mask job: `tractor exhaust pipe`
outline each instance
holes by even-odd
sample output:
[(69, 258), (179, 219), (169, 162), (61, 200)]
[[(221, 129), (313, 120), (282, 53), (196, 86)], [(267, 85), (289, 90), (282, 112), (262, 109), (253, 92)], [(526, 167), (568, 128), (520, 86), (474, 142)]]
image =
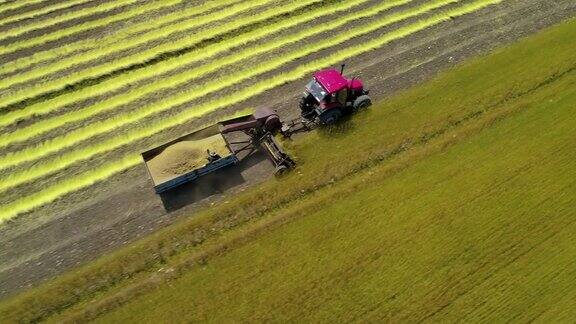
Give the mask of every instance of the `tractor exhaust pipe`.
[(342, 63), (341, 68), (340, 74), (343, 75), (344, 70), (345, 66), (345, 64), (343, 64)]

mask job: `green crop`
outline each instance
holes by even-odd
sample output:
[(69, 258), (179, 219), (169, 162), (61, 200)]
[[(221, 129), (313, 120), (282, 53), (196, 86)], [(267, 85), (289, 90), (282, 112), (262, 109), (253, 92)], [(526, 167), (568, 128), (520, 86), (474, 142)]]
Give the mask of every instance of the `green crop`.
[(22, 7), (37, 3), (39, 3), (46, 0), (22, 0), (18, 1), (14, 1), (10, 3), (3, 4), (1, 8), (0, 13), (3, 13), (10, 10), (14, 10), (19, 8)]
[[(58, 10), (70, 8), (77, 5), (87, 3), (93, 0), (69, 0), (69, 1), (57, 3), (52, 5), (48, 5), (44, 7), (39, 8), (35, 10), (27, 11), (21, 14), (16, 15), (12, 16), (2, 19), (0, 26), (4, 26), (15, 22), (21, 20), (33, 18)], [(1, 33), (0, 36), (5, 37)]]
[(118, 0), (113, 2), (104, 3), (94, 7), (90, 7), (79, 11), (71, 11), (65, 14), (46, 20), (35, 20), (32, 22), (0, 33), (1, 41), (5, 40), (8, 38), (17, 37), (34, 30), (37, 30), (49, 27), (63, 22), (88, 16), (109, 11), (136, 3), (139, 0)]
[[(164, 130), (198, 117), (208, 112), (226, 107), (242, 101), (285, 83), (296, 80), (318, 69), (335, 64), (346, 58), (359, 55), (380, 47), (394, 40), (401, 38), (462, 15), (470, 13), (490, 5), (502, 2), (504, 0), (485, 0), (468, 3), (460, 7), (451, 9), (423, 20), (417, 23), (408, 25), (363, 44), (354, 46), (338, 51), (327, 57), (303, 65), (289, 72), (281, 74), (260, 82), (249, 88), (200, 106), (193, 110), (186, 110), (162, 120), (154, 124), (135, 129), (120, 136), (95, 145), (91, 147), (85, 147), (76, 152), (71, 152), (58, 158), (61, 163), (72, 163), (83, 160), (101, 152), (109, 151), (111, 148), (104, 145), (121, 146), (142, 138), (148, 137)], [(121, 163), (111, 163), (74, 178), (71, 178), (31, 194), (24, 198), (12, 202), (0, 208), (0, 213), (7, 219), (52, 201), (63, 195), (80, 189), (107, 178), (121, 171), (117, 165), (121, 164), (127, 168), (140, 162), (140, 157), (134, 153), (120, 159)], [(84, 153), (88, 157), (81, 157)]]
[[(223, 0), (219, 1), (213, 1), (201, 4), (202, 5), (188, 7), (182, 10), (172, 12), (162, 16), (163, 19), (145, 20), (131, 24), (114, 34), (101, 40), (97, 44), (92, 40), (85, 40), (63, 45), (49, 50), (33, 54), (32, 56), (19, 58), (6, 65), (0, 66), (0, 73), (8, 73), (27, 68), (34, 64), (42, 63), (58, 57), (74, 54), (82, 53), (87, 50), (102, 46), (107, 46), (137, 35), (143, 36), (143, 34), (155, 29), (164, 27), (180, 20), (187, 20), (198, 15), (201, 15), (211, 10), (233, 4), (244, 0)], [(129, 16), (134, 16), (147, 13), (147, 11), (142, 11), (141, 6), (129, 11), (133, 14)], [(152, 11), (159, 9), (156, 7), (152, 7), (147, 10)], [(123, 19), (128, 19), (131, 17), (126, 17)]]
[(357, 0), (338, 3), (332, 6), (316, 8), (299, 16), (272, 24), (222, 43), (218, 43), (204, 49), (194, 51), (177, 58), (128, 74), (120, 76), (107, 82), (31, 106), (27, 109), (10, 113), (5, 116), (0, 117), (0, 125), (9, 118), (26, 114), (35, 116), (53, 112), (77, 101), (110, 92), (132, 83), (175, 70), (183, 65), (207, 59), (223, 52), (228, 52), (235, 47), (251, 41), (258, 46), (245, 49), (220, 58), (216, 61), (183, 71), (170, 77), (157, 79), (153, 82), (99, 102), (91, 106), (51, 119), (45, 120), (3, 135), (0, 139), (0, 147), (25, 140), (69, 123), (85, 119), (95, 115), (135, 101), (155, 92), (188, 83), (209, 73), (251, 57), (277, 49), (288, 44), (296, 42), (311, 36), (337, 28), (349, 22), (371, 16), (395, 6), (407, 3), (412, 0), (398, 0), (377, 5), (367, 10), (341, 17), (338, 21), (311, 29), (304, 29), (299, 32), (261, 44), (258, 40), (287, 28), (301, 24), (326, 15), (351, 8), (368, 0)]
[[(69, 28), (63, 29), (57, 32), (43, 35), (39, 37), (29, 39), (10, 44), (0, 48), (0, 55), (2, 55), (26, 48), (43, 44), (52, 41), (77, 33), (126, 19), (140, 14), (153, 8), (159, 8), (165, 6), (165, 1), (158, 1), (135, 7), (131, 10), (116, 15), (93, 21), (90, 21), (73, 26)], [(178, 0), (166, 0), (170, 3)], [(132, 2), (137, 2), (140, 0), (129, 0)], [(112, 4), (108, 4), (108, 6), (112, 6)], [(114, 1), (114, 6), (117, 6)]]
[[(194, 45), (223, 33), (237, 29), (249, 24), (268, 19), (277, 15), (290, 12), (297, 9), (322, 0), (301, 0), (278, 8), (272, 8), (261, 13), (255, 14), (244, 19), (232, 21), (211, 29), (188, 35), (182, 39), (148, 49), (132, 55), (125, 56), (117, 60), (110, 61), (103, 65), (90, 68), (50, 82), (46, 84), (40, 83), (33, 87), (27, 88), (2, 97), (0, 101), (1, 106), (11, 105), (27, 98), (36, 96), (51, 91), (63, 88), (67, 85), (79, 82), (85, 79), (103, 75), (125, 67), (144, 62), (160, 54)], [(139, 46), (146, 42), (167, 37), (173, 33), (181, 31), (188, 26), (200, 26), (232, 16), (270, 3), (275, 0), (258, 0), (238, 4), (223, 11), (205, 15), (191, 22), (184, 22), (154, 31), (145, 37), (140, 37), (120, 42), (113, 46), (109, 46), (97, 51), (93, 57), (83, 57), (81, 61), (70, 60), (69, 64), (73, 65), (87, 62), (105, 55), (122, 51)]]

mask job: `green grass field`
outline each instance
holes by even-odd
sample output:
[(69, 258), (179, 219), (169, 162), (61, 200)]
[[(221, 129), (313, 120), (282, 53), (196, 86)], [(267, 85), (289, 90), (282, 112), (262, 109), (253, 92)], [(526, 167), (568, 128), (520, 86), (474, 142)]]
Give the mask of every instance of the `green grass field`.
[[(182, 319), (219, 322), (236, 320), (329, 322), (338, 321), (402, 322), (429, 321), (531, 321), (552, 322), (576, 317), (576, 309), (569, 305), (575, 294), (576, 212), (576, 138), (573, 131), (576, 127), (576, 72), (572, 71), (539, 88), (498, 108), (498, 112), (476, 118), (444, 134), (412, 152), (371, 168), (352, 178), (320, 191), (277, 212), (273, 217), (291, 217), (292, 221), (192, 270), (185, 275), (101, 318), (101, 322), (178, 322)], [(428, 150), (429, 155), (424, 158), (415, 152)], [(393, 164), (401, 164), (397, 170), (389, 171)]]
[(250, 321), (298, 321), (315, 322), (352, 321), (369, 322), (389, 321), (413, 322), (422, 320), (439, 321), (528, 321), (539, 317), (541, 321), (556, 320), (558, 315), (576, 317), (575, 308), (557, 305), (558, 301), (572, 299), (575, 292), (576, 214), (576, 156), (574, 136), (576, 95), (558, 97), (557, 93), (572, 91), (576, 83), (576, 74), (529, 98), (546, 103), (533, 105), (482, 132), (391, 175), (385, 172), (387, 165), (375, 168), (368, 173), (321, 192), (310, 198), (280, 212), (276, 217), (295, 215), (295, 220), (223, 256), (214, 259), (162, 287), (101, 318), (101, 323), (124, 322), (178, 322), (182, 319), (218, 322), (230, 322), (240, 318)]
[(375, 107), (332, 129), (318, 131), (286, 145), (293, 151), (301, 167), (287, 177), (269, 182), (231, 200), (159, 232), (135, 244), (0, 305), (0, 317), (8, 322), (49, 320), (57, 323), (64, 320), (113, 322), (252, 321), (346, 321), (379, 322), (454, 321), (491, 322), (510, 321), (569, 322), (576, 314), (573, 302), (576, 292), (575, 236), (576, 224), (576, 135), (576, 59), (572, 40), (576, 37), (576, 21), (571, 20), (481, 59), (477, 59)]

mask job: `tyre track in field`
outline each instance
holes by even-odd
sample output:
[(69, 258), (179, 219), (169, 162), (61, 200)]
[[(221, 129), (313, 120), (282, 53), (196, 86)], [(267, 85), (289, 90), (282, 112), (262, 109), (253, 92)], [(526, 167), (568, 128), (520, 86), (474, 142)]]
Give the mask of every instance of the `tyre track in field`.
[[(47, 277), (90, 259), (104, 251), (111, 249), (133, 239), (144, 232), (149, 232), (174, 220), (179, 215), (191, 213), (196, 207), (192, 206), (179, 212), (167, 215), (162, 212), (158, 200), (150, 190), (147, 177), (143, 168), (139, 166), (122, 174), (107, 182), (68, 196), (66, 200), (57, 202), (38, 211), (30, 213), (13, 221), (11, 229), (5, 227), (0, 230), (0, 237), (7, 238), (1, 245), (9, 243), (18, 249), (20, 255), (38, 255), (35, 259), (20, 264), (0, 274), (1, 282), (9, 283), (1, 288), (6, 295), (27, 285), (36, 283)], [(379, 64), (393, 49), (397, 50), (424, 35), (435, 35), (453, 27), (446, 23), (375, 51), (351, 61), (349, 66), (362, 66), (362, 70), (358, 71), (378, 98), (432, 76), (436, 72), (464, 58), (503, 43), (507, 43), (561, 19), (572, 15), (575, 11), (559, 10), (541, 13), (540, 9), (530, 13), (532, 17), (523, 15), (525, 25), (519, 25), (502, 35), (498, 34), (498, 28), (509, 27), (521, 19), (513, 16), (491, 23), (493, 28), (483, 27), (479, 30), (491, 32), (482, 34), (486, 39), (468, 51), (464, 49), (455, 54), (454, 62), (445, 62), (445, 54), (437, 61), (431, 61), (425, 65), (387, 81), (396, 81), (393, 85), (388, 84), (385, 91), (378, 90), (378, 85), (383, 86), (379, 71), (386, 70), (386, 65)], [(291, 115), (287, 108), (293, 106), (291, 99), (301, 92), (302, 82), (294, 82), (247, 101), (246, 105), (263, 105), (271, 94), (283, 94), (284, 104), (280, 105), (283, 115)], [(94, 217), (103, 223), (107, 221), (113, 225), (107, 229), (95, 226), (76, 237), (68, 231), (76, 224), (81, 224)], [(58, 237), (69, 236), (74, 238), (68, 242), (41, 240), (34, 240), (39, 236), (46, 238), (48, 233), (59, 233)], [(191, 122), (165, 133), (176, 134), (191, 129), (196, 122)], [(509, 10), (514, 11), (519, 2), (510, 2), (499, 6), (499, 10), (505, 10), (504, 6), (510, 6)], [(74, 203), (79, 203), (75, 213), (57, 212), (58, 209), (68, 210)], [(461, 18), (456, 23), (473, 19), (483, 13), (475, 13)], [(43, 214), (44, 225), (35, 227), (33, 220)], [(103, 192), (113, 192), (122, 186), (124, 191), (115, 195), (109, 195)], [(106, 200), (122, 202), (113, 207), (108, 205)], [(40, 270), (34, 265), (40, 261), (47, 266)], [(539, 3), (540, 7), (547, 8), (541, 1), (532, 1), (531, 5)], [(91, 201), (80, 202), (86, 199), (93, 199), (96, 205), (91, 206)], [(124, 187), (128, 179), (132, 184), (129, 188)], [(131, 210), (131, 215), (126, 218), (126, 210)], [(410, 74), (416, 74), (420, 78), (412, 78)], [(105, 246), (100, 242), (109, 242), (110, 246)], [(570, 0), (558, 3), (570, 4)], [(490, 40), (488, 35), (493, 35), (494, 39)], [(285, 96), (291, 92), (294, 96)], [(218, 112), (210, 116), (219, 116)], [(147, 201), (144, 207), (141, 201)], [(139, 229), (138, 225), (147, 229)], [(25, 272), (27, 277), (21, 276)], [(58, 258), (61, 262), (56, 264)]]

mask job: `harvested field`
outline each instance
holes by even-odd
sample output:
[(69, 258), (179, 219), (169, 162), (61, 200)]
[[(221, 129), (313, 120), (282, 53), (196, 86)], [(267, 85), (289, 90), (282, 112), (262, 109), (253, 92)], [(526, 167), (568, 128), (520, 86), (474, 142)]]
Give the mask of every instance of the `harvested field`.
[[(61, 23), (57, 14), (35, 22), (51, 11), (44, 1), (30, 7), (28, 16), (17, 29), (5, 31), (20, 35), (4, 39), (1, 54), (0, 108), (0, 217), (4, 223), (0, 231), (0, 296), (7, 296), (161, 227), (198, 208), (200, 201), (169, 215), (162, 208), (162, 202), (153, 193), (139, 153), (189, 132), (219, 117), (247, 107), (275, 106), (285, 118), (296, 114), (296, 97), (312, 71), (346, 61), (349, 67), (348, 73), (361, 75), (376, 98), (381, 99), (397, 90), (425, 79), (465, 58), (514, 40), (571, 16), (576, 12), (576, 4), (569, 0), (439, 1), (383, 1), (367, 0), (341, 1), (310, 1), (151, 1), (119, 11), (105, 11), (96, 19), (52, 30), (50, 26)], [(98, 6), (120, 6), (120, 2), (101, 1), (80, 11), (94, 12)], [(26, 7), (20, 7), (17, 15), (26, 15)], [(39, 262), (48, 265), (40, 269), (34, 266)]]

